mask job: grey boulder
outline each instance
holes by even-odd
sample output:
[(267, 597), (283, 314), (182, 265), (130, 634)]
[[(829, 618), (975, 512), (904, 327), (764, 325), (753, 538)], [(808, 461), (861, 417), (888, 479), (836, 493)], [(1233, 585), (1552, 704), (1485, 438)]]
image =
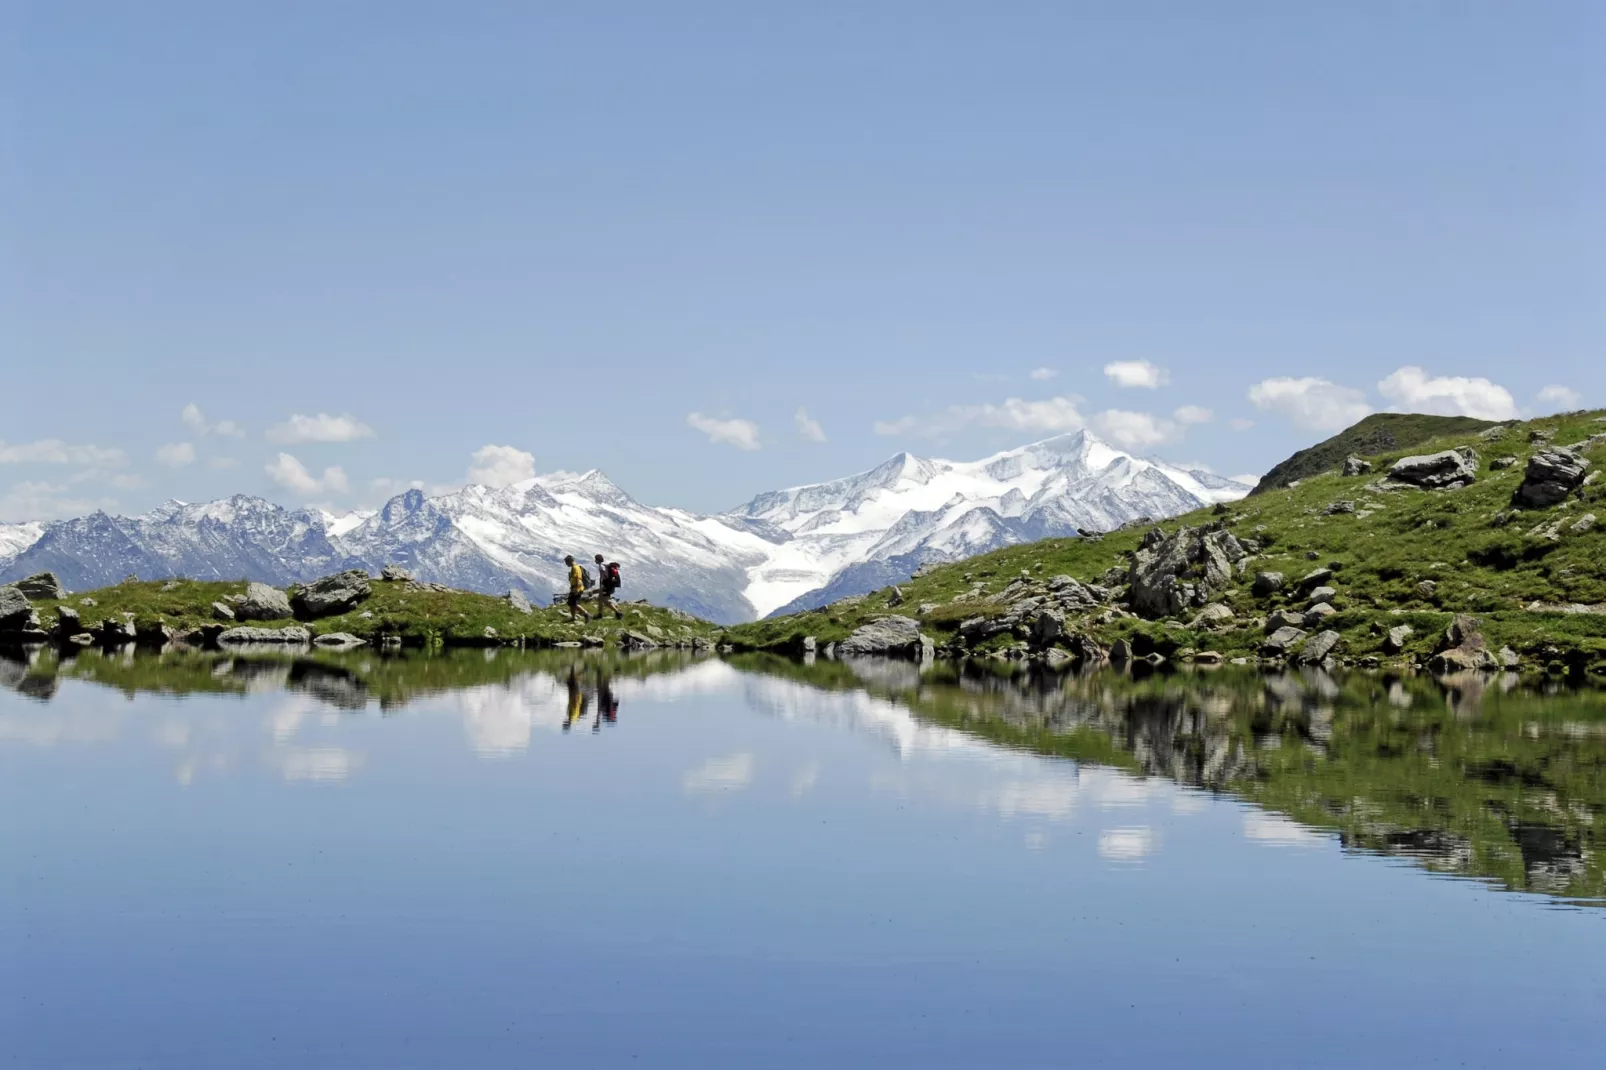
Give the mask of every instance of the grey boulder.
[(8, 629), (22, 626), (21, 622), (32, 612), (31, 602), (15, 585), (0, 586), (0, 629)]
[(1302, 629), (1292, 626), (1286, 626), (1277, 629), (1267, 636), (1262, 645), (1262, 652), (1271, 655), (1283, 655), (1305, 638), (1306, 633)]
[(1253, 581), (1251, 590), (1256, 597), (1266, 597), (1279, 591), (1283, 588), (1285, 581), (1284, 573), (1272, 571), (1263, 571), (1257, 573)]
[(66, 597), (67, 593), (54, 573), (45, 571), (15, 582), (15, 587), (31, 600), (58, 600)]
[(1337, 631), (1324, 630), (1309, 638), (1300, 650), (1300, 661), (1310, 664), (1318, 664), (1327, 659), (1342, 642), (1342, 637)]
[(529, 614), (533, 612), (533, 608), (524, 593), (516, 588), (508, 590), (506, 599), (513, 609), (524, 614)]
[(921, 633), (918, 623), (912, 618), (894, 615), (878, 619), (862, 626), (837, 645), (837, 656), (842, 657), (862, 657), (871, 656), (904, 657), (925, 660), (933, 655), (933, 645), (930, 639)]
[(1372, 463), (1352, 454), (1344, 460), (1342, 468), (1342, 475), (1351, 477), (1370, 473), (1373, 468)]
[(314, 619), (346, 613), (372, 594), (369, 575), (361, 569), (351, 569), (316, 580), (309, 584), (296, 588), (290, 599), (293, 611), (299, 619)]
[(343, 631), (318, 635), (313, 641), (314, 645), (322, 648), (337, 649), (349, 649), (359, 646), (366, 645), (366, 641), (354, 635)]
[(1389, 474), (1391, 480), (1430, 490), (1453, 489), (1471, 484), (1477, 478), (1478, 454), (1467, 446), (1459, 449), (1442, 451), (1433, 454), (1408, 456), (1400, 459), (1391, 467)]
[(380, 579), (385, 582), (405, 582), (410, 581), (414, 578), (410, 570), (391, 564), (383, 567), (380, 574)]
[(286, 644), (303, 645), (309, 642), (310, 635), (307, 629), (297, 626), (274, 628), (250, 627), (243, 626), (228, 629), (218, 634), (216, 642), (221, 645), (274, 644)]
[(1523, 481), (1516, 490), (1513, 500), (1516, 505), (1531, 508), (1546, 508), (1564, 501), (1583, 484), (1590, 462), (1569, 448), (1554, 447), (1539, 451), (1529, 459)]
[(243, 599), (235, 604), (234, 612), (237, 618), (243, 620), (279, 620), (292, 618), (293, 613), (289, 599), (284, 592), (261, 582), (251, 582)]

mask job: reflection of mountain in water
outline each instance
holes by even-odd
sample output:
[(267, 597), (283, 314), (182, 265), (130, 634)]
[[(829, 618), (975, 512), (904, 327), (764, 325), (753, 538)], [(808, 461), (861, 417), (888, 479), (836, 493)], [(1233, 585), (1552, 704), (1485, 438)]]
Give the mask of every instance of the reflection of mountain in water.
[[(1406, 857), (1436, 872), (1484, 878), (1507, 888), (1606, 902), (1606, 872), (1599, 831), (1606, 820), (1606, 695), (1596, 691), (1534, 690), (1513, 676), (1432, 678), (1353, 673), (1338, 678), (1316, 670), (1275, 675), (1240, 672), (1131, 676), (1107, 670), (1082, 676), (1020, 675), (895, 662), (795, 662), (756, 654), (721, 660), (674, 652), (628, 657), (615, 654), (468, 650), (389, 657), (377, 653), (234, 656), (183, 651), (158, 654), (89, 650), (75, 656), (37, 649), (24, 660), (0, 657), (0, 687), (49, 703), (67, 678), (135, 692), (248, 694), (285, 689), (337, 710), (445, 706), (460, 715), (473, 748), (490, 755), (523, 751), (536, 730), (558, 730), (569, 720), (575, 689), (594, 697), (603, 681), (625, 702), (721, 692), (741, 693), (754, 708), (875, 734), (905, 756), (920, 752), (996, 754), (1000, 746), (1109, 766), (1242, 798), (1309, 828), (1333, 832), (1348, 848)], [(1296, 825), (1263, 821), (1268, 838), (1298, 834)]]

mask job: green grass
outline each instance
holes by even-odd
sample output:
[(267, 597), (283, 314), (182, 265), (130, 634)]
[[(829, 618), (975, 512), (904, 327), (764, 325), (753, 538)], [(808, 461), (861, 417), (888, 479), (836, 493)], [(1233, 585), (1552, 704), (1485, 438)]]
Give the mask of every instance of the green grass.
[[(1238, 627), (1199, 634), (1169, 622), (1126, 620), (1100, 625), (1090, 618), (1071, 622), (1107, 645), (1120, 637), (1168, 655), (1188, 647), (1234, 656), (1254, 654), (1264, 635), (1256, 621), (1273, 608), (1305, 608), (1290, 594), (1262, 599), (1249, 589), (1255, 571), (1281, 571), (1292, 583), (1316, 567), (1334, 567), (1338, 614), (1326, 623), (1344, 636), (1346, 656), (1380, 655), (1388, 627), (1409, 622), (1415, 631), (1407, 653), (1419, 657), (1431, 652), (1456, 612), (1477, 616), (1492, 647), (1511, 645), (1530, 667), (1606, 668), (1606, 616), (1529, 613), (1528, 602), (1606, 603), (1606, 476), (1584, 489), (1581, 500), (1543, 511), (1513, 512), (1510, 502), (1528, 457), (1540, 447), (1527, 440), (1530, 429), (1545, 429), (1557, 445), (1576, 442), (1606, 431), (1598, 411), (1575, 413), (1513, 425), (1499, 441), (1484, 441), (1474, 432), (1442, 435), (1376, 455), (1374, 475), (1345, 477), (1332, 470), (1308, 476), (1297, 485), (1163, 522), (1165, 531), (1219, 520), (1239, 538), (1260, 540), (1267, 545), (1222, 599), (1239, 616)], [(1052, 539), (1016, 546), (944, 566), (900, 585), (903, 602), (893, 607), (890, 587), (847, 604), (732, 627), (729, 639), (742, 648), (784, 650), (811, 634), (822, 643), (841, 638), (872, 618), (893, 613), (915, 616), (939, 645), (951, 640), (963, 618), (999, 609), (965, 595), (978, 582), (983, 596), (1000, 591), (1024, 572), (1042, 579), (1065, 573), (1083, 582), (1098, 582), (1111, 567), (1125, 568), (1144, 532), (1136, 530), (1109, 534), (1100, 540)], [(1480, 454), (1481, 471), (1474, 485), (1457, 491), (1367, 490), (1397, 457), (1471, 444)], [(1568, 524), (1590, 511), (1601, 519), (1592, 531), (1566, 534), (1554, 545), (1526, 536), (1536, 524), (1562, 519)], [(1357, 513), (1324, 515), (1324, 508), (1338, 499), (1357, 502)], [(1606, 443), (1584, 451), (1594, 468), (1606, 467)], [(1520, 458), (1516, 466), (1495, 472), (1488, 461), (1508, 454)], [(1423, 579), (1437, 583), (1431, 598), (1417, 591)], [(939, 608), (920, 615), (922, 602)]]

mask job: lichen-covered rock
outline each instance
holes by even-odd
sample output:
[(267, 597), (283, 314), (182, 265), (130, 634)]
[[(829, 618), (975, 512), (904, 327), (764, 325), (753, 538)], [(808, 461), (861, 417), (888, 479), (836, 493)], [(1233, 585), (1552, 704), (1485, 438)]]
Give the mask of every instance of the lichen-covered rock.
[(1453, 489), (1472, 484), (1476, 479), (1479, 460), (1477, 453), (1468, 446), (1432, 454), (1409, 456), (1397, 460), (1389, 471), (1389, 480), (1431, 490)]
[(1548, 508), (1565, 500), (1584, 483), (1590, 462), (1571, 449), (1559, 447), (1542, 449), (1530, 458), (1522, 482), (1514, 494), (1513, 503), (1526, 508)]
[(289, 619), (294, 615), (288, 596), (282, 591), (260, 582), (250, 582), (242, 600), (235, 603), (235, 614), (238, 619), (266, 621)]
[(894, 615), (880, 618), (858, 628), (846, 639), (837, 644), (836, 654), (840, 657), (886, 656), (912, 658), (926, 660), (934, 655), (932, 641), (920, 631), (918, 622), (908, 617)]
[(1234, 620), (1235, 616), (1230, 607), (1218, 602), (1206, 605), (1193, 619), (1188, 626), (1193, 629), (1218, 627)]
[(344, 614), (372, 594), (369, 575), (361, 569), (351, 569), (316, 580), (309, 584), (295, 588), (290, 600), (294, 614), (300, 619), (308, 620)]
[(216, 642), (221, 645), (274, 644), (283, 645), (295, 645), (308, 644), (311, 635), (306, 628), (295, 626), (272, 628), (241, 626), (222, 631), (217, 637)]

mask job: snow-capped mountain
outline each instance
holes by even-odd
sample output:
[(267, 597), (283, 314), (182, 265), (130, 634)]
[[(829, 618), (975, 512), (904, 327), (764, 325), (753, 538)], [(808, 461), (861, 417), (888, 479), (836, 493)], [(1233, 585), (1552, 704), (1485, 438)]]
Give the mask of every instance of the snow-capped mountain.
[(753, 575), (745, 594), (760, 615), (807, 608), (902, 580), (922, 563), (958, 559), (1016, 543), (1075, 534), (1078, 527), (1103, 532), (1144, 516), (1162, 518), (1246, 495), (1249, 487), (1205, 472), (1185, 470), (1158, 460), (1134, 458), (1082, 430), (971, 462), (952, 462), (901, 454), (859, 476), (760, 495), (730, 515), (765, 522), (791, 535)]
[(139, 517), (88, 516), (54, 523), (0, 527), (0, 582), (49, 568), (75, 590), (116, 583), (128, 574), (258, 579), (282, 585), (353, 566), (373, 570), (395, 562), (425, 579), (497, 594), (516, 587), (539, 601), (562, 587), (565, 553), (586, 559), (598, 551), (625, 564), (626, 597), (644, 597), (724, 622), (812, 606), (903, 580), (922, 563), (957, 559), (1018, 542), (1114, 527), (1142, 516), (1164, 517), (1247, 494), (1248, 486), (1119, 451), (1080, 431), (968, 463), (899, 455), (870, 471), (839, 480), (762, 494), (729, 513), (713, 516), (640, 504), (599, 472), (550, 474), (502, 488), (473, 485), (434, 498), (415, 490), (393, 498), (380, 511), (339, 517), (313, 510), (292, 510), (246, 495), (198, 505), (170, 502)]

